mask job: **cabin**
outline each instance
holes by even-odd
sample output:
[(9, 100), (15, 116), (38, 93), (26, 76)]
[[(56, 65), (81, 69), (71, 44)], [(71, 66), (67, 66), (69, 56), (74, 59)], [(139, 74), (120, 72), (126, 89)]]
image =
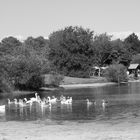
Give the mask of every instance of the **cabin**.
[(133, 77), (138, 77), (138, 74), (140, 70), (140, 65), (138, 64), (130, 64), (130, 66), (128, 68), (129, 75), (133, 74), (135, 76)]

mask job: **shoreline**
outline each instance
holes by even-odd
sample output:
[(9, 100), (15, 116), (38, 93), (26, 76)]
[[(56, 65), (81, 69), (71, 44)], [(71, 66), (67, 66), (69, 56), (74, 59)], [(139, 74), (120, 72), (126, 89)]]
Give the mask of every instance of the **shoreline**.
[(140, 123), (137, 123), (137, 119), (136, 118), (132, 120), (134, 121), (124, 121), (122, 122), (121, 120), (114, 123), (113, 124), (108, 122), (76, 122), (70, 121), (58, 122), (49, 120), (41, 121), (41, 120), (26, 122), (18, 122), (14, 121), (4, 122), (0, 122), (1, 127), (0, 128), (0, 140), (26, 140), (24, 139), (31, 140), (46, 140), (44, 139), (51, 140), (72, 140), (70, 139), (77, 140), (131, 140), (133, 139), (138, 140), (140, 139), (140, 135), (139, 131), (140, 127)]
[(61, 85), (59, 86), (65, 89), (70, 89), (83, 88), (95, 87), (99, 87), (113, 85), (117, 85), (117, 83), (109, 82), (105, 82), (107, 83), (96, 83), (82, 84), (73, 84)]

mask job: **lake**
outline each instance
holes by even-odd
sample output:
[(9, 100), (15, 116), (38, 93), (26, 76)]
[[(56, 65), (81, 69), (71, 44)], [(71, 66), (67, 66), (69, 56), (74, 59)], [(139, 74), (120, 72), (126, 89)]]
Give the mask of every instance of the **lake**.
[[(18, 105), (6, 105), (6, 111), (4, 112), (0, 112), (0, 121), (27, 121), (40, 120), (44, 120), (48, 119), (52, 121), (54, 120), (63, 121), (67, 120), (70, 121), (83, 121), (81, 122), (88, 121), (107, 121), (124, 120), (136, 118), (140, 117), (140, 83), (138, 82), (133, 82), (131, 83), (125, 84), (120, 86), (116, 85), (106, 86), (100, 87), (71, 89), (62, 91), (50, 91), (52, 92), (45, 91), (39, 92), (39, 94), (41, 98), (49, 96), (53, 96), (53, 95), (59, 98), (62, 94), (63, 95), (67, 97), (70, 96), (74, 99), (73, 100), (72, 104), (67, 105), (58, 103), (54, 104), (50, 107), (42, 107), (37, 103), (23, 107), (19, 107)], [(104, 108), (102, 105), (102, 99), (104, 99), (108, 102), (106, 106)], [(91, 101), (96, 101), (96, 106), (93, 102), (93, 104), (87, 104), (86, 98), (87, 99)], [(24, 98), (25, 97), (29, 99), (30, 97), (35, 95), (25, 95), (27, 96), (17, 97), (18, 98)], [(2, 103), (5, 100), (1, 100)]]

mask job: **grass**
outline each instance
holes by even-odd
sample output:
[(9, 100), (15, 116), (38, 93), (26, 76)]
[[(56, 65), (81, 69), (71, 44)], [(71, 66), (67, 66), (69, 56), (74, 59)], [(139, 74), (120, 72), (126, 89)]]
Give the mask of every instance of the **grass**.
[[(65, 76), (62, 83), (60, 83), (65, 85), (80, 84), (84, 84), (99, 83), (103, 83), (107, 82), (106, 78), (100, 77), (83, 78), (69, 77)], [(18, 90), (8, 93), (1, 93), (1, 96), (6, 97), (12, 96), (11, 97), (23, 95), (33, 94), (35, 92), (31, 91), (23, 91)], [(46, 88), (45, 86), (45, 90), (55, 90), (59, 88)]]
[(63, 83), (61, 83), (65, 85), (70, 84), (83, 84), (96, 83), (100, 83), (107, 82), (106, 78), (102, 77), (97, 77), (85, 78), (81, 78), (69, 77), (65, 76), (63, 80)]
[(9, 92), (1, 93), (0, 94), (0, 98), (9, 98), (18, 96), (25, 95), (33, 94), (35, 92), (31, 91), (23, 91), (17, 90), (15, 91), (7, 93)]

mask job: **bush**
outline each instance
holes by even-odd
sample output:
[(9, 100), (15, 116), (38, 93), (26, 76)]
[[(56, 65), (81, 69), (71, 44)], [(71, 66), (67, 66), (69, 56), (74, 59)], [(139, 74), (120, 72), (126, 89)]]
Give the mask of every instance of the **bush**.
[(106, 69), (105, 74), (104, 76), (109, 80), (107, 81), (113, 82), (117, 82), (118, 83), (123, 82), (127, 82), (128, 80), (127, 74), (126, 71), (126, 67), (124, 65), (120, 64), (113, 64), (115, 65), (110, 65), (108, 69)]
[(10, 81), (3, 77), (0, 77), (0, 92), (1, 94), (0, 95), (3, 95), (7, 93), (11, 94), (12, 93), (14, 89), (12, 83)]
[(43, 86), (43, 80), (41, 76), (37, 75), (33, 75), (29, 80), (24, 83), (19, 83), (16, 85), (17, 89), (24, 90), (37, 90)]
[(59, 87), (60, 83), (63, 81), (64, 77), (63, 75), (58, 74), (54, 72), (50, 73), (52, 74), (47, 74), (43, 76), (44, 78), (44, 86), (49, 87)]
[(35, 75), (31, 77), (26, 84), (27, 89), (36, 90), (37, 90), (43, 86), (43, 81), (42, 77), (38, 75)]

